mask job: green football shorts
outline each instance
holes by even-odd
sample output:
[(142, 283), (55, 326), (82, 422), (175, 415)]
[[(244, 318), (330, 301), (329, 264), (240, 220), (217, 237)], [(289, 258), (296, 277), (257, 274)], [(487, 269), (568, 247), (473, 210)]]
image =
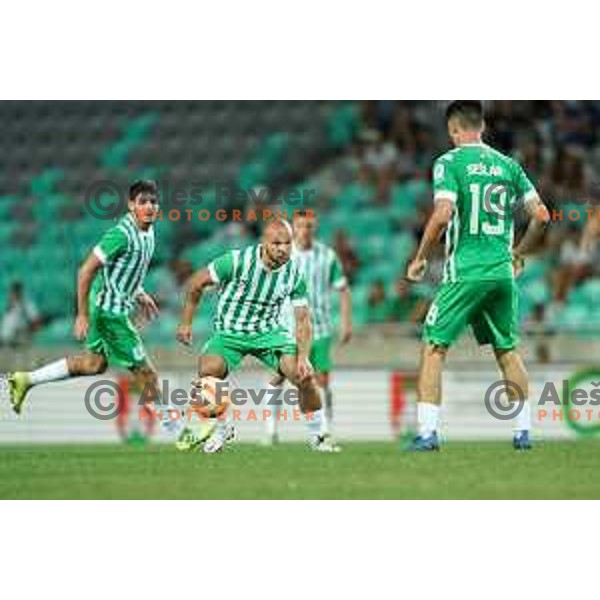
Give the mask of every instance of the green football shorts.
[(89, 329), (86, 341), (86, 348), (93, 353), (104, 355), (109, 362), (128, 369), (134, 369), (145, 365), (147, 360), (144, 347), (138, 332), (126, 315), (119, 315), (93, 308), (90, 313)]
[(310, 356), (310, 362), (313, 368), (316, 373), (329, 373), (332, 368), (331, 347), (332, 349), (332, 337), (328, 336), (313, 341)]
[(518, 295), (515, 283), (512, 279), (446, 283), (441, 286), (426, 316), (423, 335), (424, 341), (433, 345), (449, 347), (457, 340), (466, 327), (470, 325), (479, 344), (483, 345), (490, 344), (497, 350), (513, 350), (518, 344)]
[(240, 365), (245, 356), (252, 355), (275, 372), (279, 372), (279, 365), (282, 355), (296, 355), (296, 344), (291, 340), (284, 330), (260, 334), (232, 333), (218, 332), (214, 333), (204, 346), (201, 354), (222, 357), (226, 364), (228, 373), (235, 371)]

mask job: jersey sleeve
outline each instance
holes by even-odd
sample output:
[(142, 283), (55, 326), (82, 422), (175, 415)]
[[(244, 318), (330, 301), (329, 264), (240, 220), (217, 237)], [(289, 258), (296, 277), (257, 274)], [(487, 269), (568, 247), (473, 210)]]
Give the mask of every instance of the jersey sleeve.
[(336, 290), (339, 290), (343, 288), (347, 285), (347, 280), (344, 273), (339, 259), (336, 254), (332, 251), (332, 256), (330, 272), (330, 277), (329, 282), (332, 288)]
[(302, 271), (299, 268), (296, 273), (295, 281), (294, 286), (290, 295), (291, 303), (293, 307), (299, 307), (308, 306), (308, 294), (306, 282), (305, 278)]
[(114, 227), (106, 232), (101, 239), (99, 243), (95, 246), (93, 251), (97, 258), (104, 264), (111, 262), (118, 256), (126, 251), (128, 247), (128, 240), (126, 235), (119, 227)]
[(212, 281), (217, 284), (221, 284), (231, 280), (233, 278), (234, 270), (234, 260), (233, 253), (229, 251), (219, 257), (208, 265), (208, 268)]
[(450, 201), (455, 204), (458, 196), (458, 183), (454, 174), (451, 168), (451, 164), (441, 156), (434, 164), (433, 173), (433, 188), (434, 202), (442, 198)]

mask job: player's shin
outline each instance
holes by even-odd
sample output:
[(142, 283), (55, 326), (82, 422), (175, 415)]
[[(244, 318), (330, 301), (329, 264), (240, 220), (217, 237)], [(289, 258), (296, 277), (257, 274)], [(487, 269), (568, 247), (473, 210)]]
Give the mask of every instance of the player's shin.
[(426, 401), (418, 401), (417, 407), (418, 435), (424, 438), (426, 438), (438, 431), (441, 405)]
[(300, 394), (300, 404), (307, 426), (308, 440), (311, 444), (316, 442), (324, 436), (329, 434), (328, 426), (324, 411), (322, 410), (321, 393), (319, 389), (313, 381), (299, 388)]
[(36, 385), (44, 383), (62, 380), (71, 376), (68, 365), (68, 359), (64, 358), (43, 366), (26, 374), (31, 385)]
[(443, 366), (446, 354), (446, 349), (442, 347), (428, 344), (423, 348), (422, 357), (417, 389), (418, 395), (417, 411), (418, 435), (423, 438), (427, 438), (438, 431), (441, 405), (441, 379)]
[(531, 406), (528, 399), (520, 399), (511, 402), (511, 408), (515, 415), (513, 419), (513, 433), (517, 434), (521, 432), (529, 432), (531, 425)]

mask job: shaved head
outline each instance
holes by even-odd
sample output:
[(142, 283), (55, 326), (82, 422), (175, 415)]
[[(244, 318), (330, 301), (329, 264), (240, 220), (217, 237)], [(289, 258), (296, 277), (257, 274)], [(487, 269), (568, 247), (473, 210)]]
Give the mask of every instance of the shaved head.
[(283, 265), (290, 259), (291, 253), (293, 232), (291, 226), (286, 220), (279, 218), (273, 218), (266, 223), (262, 238), (263, 254), (263, 259), (267, 267), (274, 269), (278, 268)]
[(277, 217), (268, 220), (265, 226), (263, 233), (263, 237), (265, 237), (272, 231), (279, 231), (283, 230), (288, 232), (291, 237), (292, 235), (292, 228), (290, 224), (284, 219)]

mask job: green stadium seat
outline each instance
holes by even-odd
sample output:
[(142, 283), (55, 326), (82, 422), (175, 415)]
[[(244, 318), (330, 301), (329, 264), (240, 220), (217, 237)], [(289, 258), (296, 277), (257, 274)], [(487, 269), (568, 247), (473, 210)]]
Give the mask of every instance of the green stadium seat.
[(355, 208), (361, 206), (365, 206), (371, 203), (375, 196), (375, 190), (373, 186), (364, 184), (358, 182), (354, 182), (344, 187), (340, 193), (332, 199), (332, 201), (336, 207), (343, 207), (349, 209)]
[(337, 109), (331, 114), (327, 123), (327, 135), (330, 145), (334, 148), (341, 148), (351, 143), (360, 126), (360, 119), (358, 105), (351, 103), (347, 103)]
[(186, 249), (181, 256), (181, 259), (188, 260), (192, 263), (194, 269), (198, 269), (203, 267), (224, 253), (228, 249), (222, 242), (212, 241), (208, 241), (199, 243)]
[(360, 211), (360, 215), (355, 215), (351, 212), (346, 212), (346, 227), (351, 234), (359, 240), (371, 234), (376, 233), (383, 235), (390, 235), (392, 227), (390, 222), (380, 210), (370, 209)]
[(9, 195), (7, 196), (0, 196), (0, 219), (5, 221), (11, 218), (11, 214), (14, 207), (23, 200), (17, 196), (13, 195)]
[(268, 180), (269, 174), (268, 165), (261, 161), (255, 161), (244, 164), (239, 170), (238, 183), (241, 188), (245, 190), (248, 190), (258, 185), (264, 184)]
[(576, 288), (573, 293), (583, 303), (591, 307), (600, 305), (600, 279), (592, 279), (585, 282)]
[(519, 277), (518, 281), (521, 286), (523, 286), (527, 283), (534, 280), (545, 277), (549, 267), (548, 260), (543, 258), (534, 258), (525, 260), (525, 265), (523, 273)]
[(31, 192), (36, 197), (45, 199), (46, 197), (54, 192), (55, 185), (64, 178), (64, 170), (57, 168), (50, 169), (47, 169), (38, 175), (32, 178), (30, 186)]
[(382, 261), (369, 266), (361, 270), (358, 275), (357, 282), (362, 285), (369, 285), (378, 280), (382, 280), (387, 285), (392, 284), (403, 271), (403, 266), (395, 262)]
[(532, 305), (539, 304), (545, 304), (549, 302), (551, 298), (551, 293), (548, 285), (546, 281), (542, 279), (537, 279), (526, 284), (528, 285), (520, 286), (523, 294)]
[(587, 307), (583, 305), (578, 304), (576, 305), (566, 305), (557, 315), (554, 323), (558, 327), (570, 331), (576, 330), (582, 327), (586, 327), (589, 319), (589, 312)]
[(161, 266), (157, 267), (151, 266), (146, 277), (144, 284), (144, 288), (147, 292), (151, 293), (155, 293), (159, 290), (161, 282), (165, 279), (170, 276), (170, 269), (166, 266)]
[(411, 186), (407, 184), (398, 184), (392, 187), (390, 209), (390, 216), (401, 223), (412, 220), (416, 217), (419, 205), (417, 194)]
[(388, 257), (392, 259), (397, 265), (403, 266), (414, 253), (416, 244), (412, 235), (407, 233), (401, 233), (393, 236), (388, 252)]
[(135, 119), (125, 121), (123, 134), (117, 141), (108, 147), (102, 155), (100, 160), (103, 167), (108, 168), (122, 168), (126, 166), (127, 160), (131, 152), (135, 147), (140, 146), (150, 133), (158, 118), (158, 113), (148, 113)]

